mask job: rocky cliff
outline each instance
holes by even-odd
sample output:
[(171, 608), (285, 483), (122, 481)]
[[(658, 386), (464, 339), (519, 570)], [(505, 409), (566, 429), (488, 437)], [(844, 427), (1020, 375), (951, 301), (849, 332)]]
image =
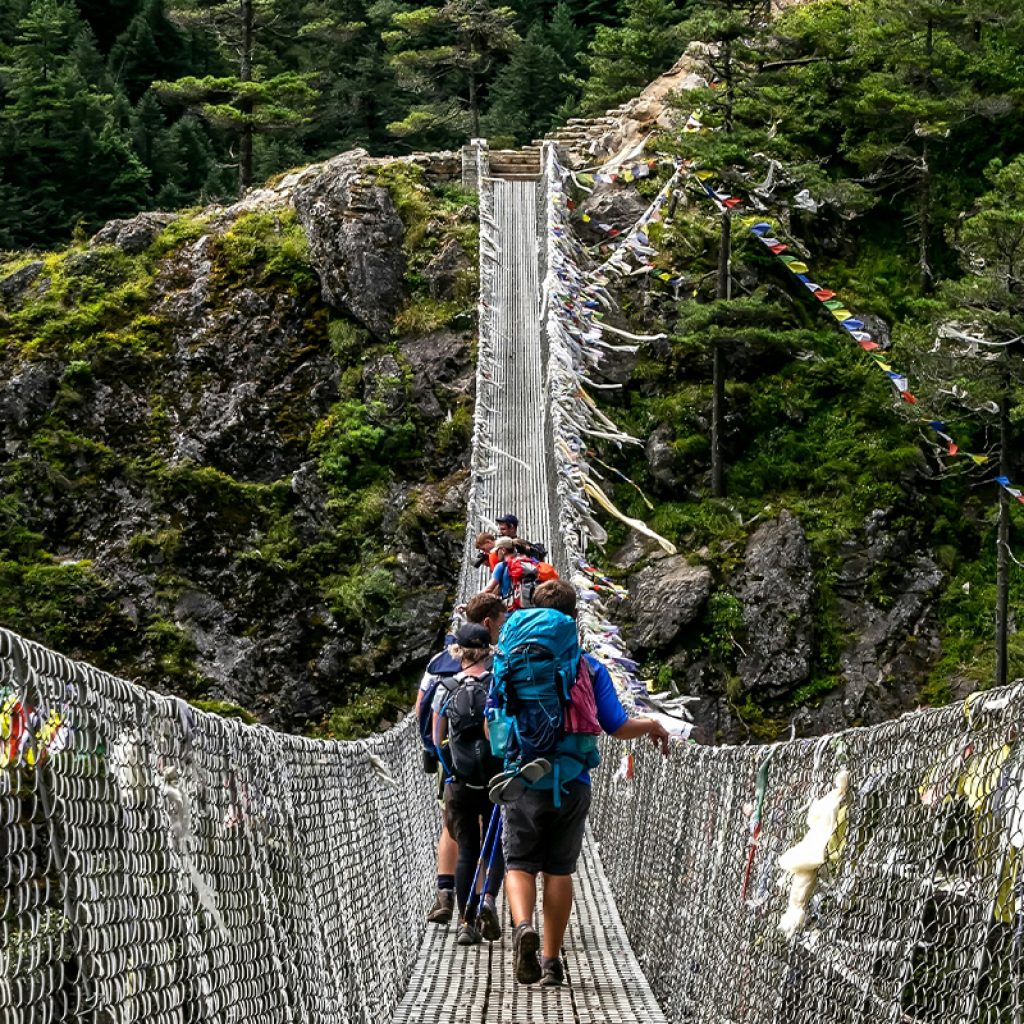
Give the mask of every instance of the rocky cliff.
[(273, 725), (302, 728), (320, 722), (341, 735), (395, 715), (443, 625), (461, 547), (473, 386), (476, 273), (475, 198), (450, 183), (452, 167), (374, 161), (358, 151), (285, 177), (234, 206), (179, 214), (148, 214), (107, 225), (95, 237), (64, 252), (9, 260), (0, 270), (0, 619), (9, 627), (158, 689), (170, 688), (211, 706), (237, 705)]

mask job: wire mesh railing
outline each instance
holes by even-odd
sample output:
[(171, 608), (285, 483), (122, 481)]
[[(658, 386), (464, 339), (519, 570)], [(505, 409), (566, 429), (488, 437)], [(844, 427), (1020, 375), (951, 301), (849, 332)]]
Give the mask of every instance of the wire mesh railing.
[[(966, 704), (915, 713), (881, 726), (768, 747), (689, 748), (668, 760), (640, 750), (632, 782), (602, 773), (595, 792), (594, 819), (603, 860), (628, 934), (671, 1021), (862, 1024), (1015, 1024), (1024, 1019), (1024, 893), (1020, 859), (1024, 841), (1024, 752), (1018, 738), (1024, 715), (1024, 686), (974, 695)], [(780, 869), (779, 857), (802, 841), (785, 862), (804, 868), (794, 874)]]
[(2, 899), (0, 906), (0, 1020), (7, 1024), (66, 1022), (314, 1022), (377, 1024), (387, 1018), (405, 986), (422, 934), (423, 910), (433, 883), (432, 845), (438, 823), (429, 780), (419, 769), (412, 719), (383, 735), (351, 743), (318, 742), (201, 713), (179, 699), (162, 697), (0, 630), (0, 692), (8, 694), (0, 734), (4, 764), (0, 776)]

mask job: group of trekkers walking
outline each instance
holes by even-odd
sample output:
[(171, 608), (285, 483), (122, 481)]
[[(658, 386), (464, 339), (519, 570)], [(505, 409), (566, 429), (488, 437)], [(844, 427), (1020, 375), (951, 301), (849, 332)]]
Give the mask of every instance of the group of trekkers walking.
[[(655, 718), (627, 716), (606, 667), (580, 649), (576, 620), (577, 596), (573, 585), (559, 578), (542, 545), (518, 538), (518, 517), (509, 513), (497, 518), (498, 534), (484, 532), (476, 537), (477, 567), (488, 566), (490, 582), (462, 608), (463, 622), (427, 666), (416, 702), (426, 771), (437, 772), (445, 816), (437, 851), (437, 897), (427, 920), (448, 927), (458, 906), (458, 945), (468, 946), (501, 938), (502, 927), (495, 901), (503, 884), (513, 924), (513, 970), (518, 983), (557, 986), (563, 984), (562, 946), (572, 907), (572, 879), (581, 850), (591, 797), (589, 772), (598, 765), (597, 738), (601, 732), (626, 740), (647, 736), (667, 752), (668, 732)], [(538, 933), (534, 922), (538, 874), (543, 876), (542, 933)]]

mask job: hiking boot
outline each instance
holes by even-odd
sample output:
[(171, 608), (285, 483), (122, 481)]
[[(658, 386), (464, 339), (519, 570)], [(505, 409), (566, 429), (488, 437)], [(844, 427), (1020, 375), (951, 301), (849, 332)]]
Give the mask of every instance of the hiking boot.
[(557, 987), (562, 985), (564, 981), (564, 969), (560, 958), (556, 957), (551, 958), (543, 957), (542, 972), (540, 983), (542, 986), (553, 987)]
[(540, 980), (542, 972), (537, 955), (540, 944), (539, 935), (529, 922), (525, 922), (516, 928), (513, 939), (513, 962), (514, 972), (517, 982), (524, 985), (533, 984)]
[(477, 923), (481, 929), (483, 938), (490, 942), (498, 940), (502, 934), (498, 913), (495, 904), (494, 895), (486, 894), (483, 899), (477, 918)]
[(510, 803), (519, 799), (525, 791), (527, 784), (536, 782), (551, 771), (551, 763), (545, 759), (538, 758), (516, 769), (511, 769), (493, 777), (489, 783), (489, 799), (495, 803)]
[(428, 912), (426, 918), (428, 922), (443, 925), (448, 925), (453, 917), (455, 896), (454, 890), (448, 889), (439, 889), (434, 903)]
[(457, 936), (457, 944), (461, 946), (470, 946), (480, 944), (482, 940), (481, 932), (474, 925), (464, 922), (459, 925)]

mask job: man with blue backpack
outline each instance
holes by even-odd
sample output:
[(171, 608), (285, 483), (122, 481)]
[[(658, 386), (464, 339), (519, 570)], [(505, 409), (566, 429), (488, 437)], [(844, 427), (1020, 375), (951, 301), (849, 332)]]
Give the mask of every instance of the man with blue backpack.
[[(461, 669), (460, 659), (451, 652), (456, 636), (450, 633), (446, 638), (444, 648), (430, 660), (422, 679), (416, 701), (416, 710), (423, 751), (424, 770), (429, 774), (438, 774), (438, 799), (443, 802), (444, 776), (439, 767), (433, 736), (432, 704), (437, 687), (442, 680), (457, 675)], [(427, 921), (446, 926), (452, 919), (455, 903), (455, 880), (458, 852), (456, 840), (443, 826), (438, 840), (437, 861), (437, 893), (434, 903), (427, 912)], [(478, 594), (468, 601), (465, 610), (466, 622), (485, 626), (489, 632), (492, 643), (496, 642), (506, 615), (504, 603), (497, 597), (487, 594)]]
[[(597, 737), (602, 731), (623, 740), (647, 736), (667, 754), (669, 734), (659, 722), (645, 717), (630, 718), (622, 706), (609, 673), (598, 660), (580, 651), (576, 621), (576, 591), (567, 581), (553, 580), (536, 587), (532, 608), (516, 612), (502, 629), (494, 656), (487, 714), (491, 751), (504, 757), (505, 770), (490, 781), (490, 799), (502, 804), (507, 899), (515, 927), (513, 939), (514, 974), (521, 984), (561, 985), (565, 975), (559, 955), (572, 908), (572, 878), (580, 854), (591, 797), (589, 771), (598, 765)], [(537, 961), (542, 942), (533, 924), (537, 873), (544, 874), (543, 929), (543, 963)]]

